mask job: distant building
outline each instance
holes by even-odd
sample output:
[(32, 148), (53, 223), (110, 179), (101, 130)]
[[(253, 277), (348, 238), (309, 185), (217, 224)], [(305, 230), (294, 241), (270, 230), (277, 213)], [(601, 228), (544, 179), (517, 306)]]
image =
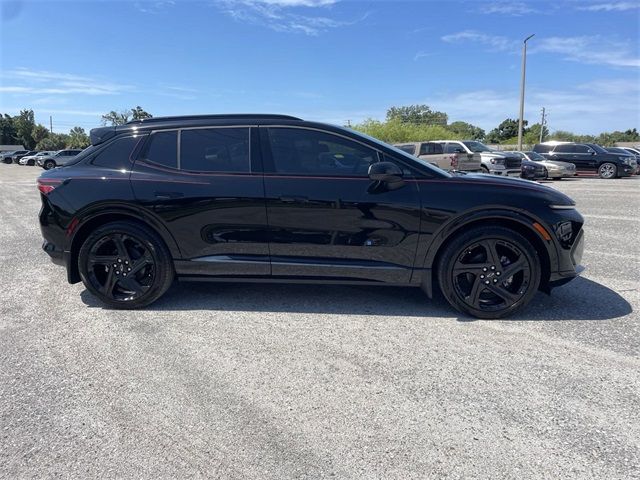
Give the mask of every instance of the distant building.
[(0, 145), (0, 152), (4, 152), (20, 150), (26, 150), (23, 145)]

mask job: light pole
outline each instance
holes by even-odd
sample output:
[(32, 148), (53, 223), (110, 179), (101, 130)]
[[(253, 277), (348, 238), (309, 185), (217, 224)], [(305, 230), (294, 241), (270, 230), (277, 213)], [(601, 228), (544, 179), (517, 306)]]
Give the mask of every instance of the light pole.
[(526, 61), (527, 41), (532, 38), (536, 34), (532, 34), (524, 40), (523, 45), (522, 63), (521, 80), (520, 103), (519, 121), (518, 134), (518, 150), (521, 151), (522, 149), (523, 124), (524, 110), (525, 87), (526, 67)]

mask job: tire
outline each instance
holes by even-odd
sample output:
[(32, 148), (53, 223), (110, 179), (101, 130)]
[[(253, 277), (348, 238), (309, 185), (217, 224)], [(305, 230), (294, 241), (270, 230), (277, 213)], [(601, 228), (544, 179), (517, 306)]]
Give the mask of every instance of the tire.
[(529, 241), (519, 233), (504, 227), (492, 226), (490, 227), (475, 227), (453, 238), (439, 257), (437, 268), (439, 287), (448, 302), (460, 312), (482, 319), (495, 319), (509, 316), (530, 302), (537, 291), (541, 280), (541, 262), (535, 249)]
[(46, 160), (43, 165), (44, 170), (48, 170), (53, 168), (56, 166), (54, 161), (52, 160)]
[(600, 178), (607, 179), (612, 179), (617, 177), (617, 167), (614, 163), (606, 162), (599, 166), (598, 171)]
[(482, 165), (481, 168), (482, 173), (486, 174), (490, 174), (490, 172), (488, 168), (486, 166)]
[(117, 221), (100, 226), (87, 237), (79, 251), (78, 260), (78, 267), (82, 281), (87, 289), (102, 302), (108, 306), (120, 309), (135, 309), (147, 306), (162, 296), (172, 284), (174, 277), (174, 270), (171, 254), (158, 234), (144, 225), (127, 221)]

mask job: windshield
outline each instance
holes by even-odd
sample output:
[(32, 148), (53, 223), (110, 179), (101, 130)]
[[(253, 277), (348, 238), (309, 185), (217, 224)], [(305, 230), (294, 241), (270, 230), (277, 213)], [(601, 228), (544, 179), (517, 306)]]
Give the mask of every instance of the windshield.
[(462, 143), (470, 150), (475, 153), (484, 152), (493, 152), (494, 150), (492, 149), (480, 142), (474, 141), (463, 141)]
[(381, 146), (391, 150), (399, 156), (411, 163), (415, 163), (417, 162), (424, 166), (425, 166), (441, 175), (452, 177), (451, 174), (406, 152), (394, 146), (356, 130), (348, 129), (343, 127), (335, 126), (335, 127), (347, 132), (351, 135), (359, 136)]
[(546, 158), (538, 153), (537, 152), (529, 151), (530, 152), (525, 152), (528, 158), (533, 161), (542, 161), (546, 160)]
[(602, 147), (596, 144), (585, 144), (587, 145), (596, 151), (596, 152), (601, 154), (604, 153), (604, 154), (609, 153)]

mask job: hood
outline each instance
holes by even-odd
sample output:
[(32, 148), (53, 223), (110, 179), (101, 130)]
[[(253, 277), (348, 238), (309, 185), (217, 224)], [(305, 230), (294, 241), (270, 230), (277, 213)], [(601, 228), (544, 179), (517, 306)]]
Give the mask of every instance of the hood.
[(551, 187), (517, 177), (510, 177), (486, 174), (458, 174), (453, 177), (460, 180), (474, 184), (481, 184), (488, 188), (511, 188), (517, 190), (525, 189), (529, 192), (536, 192), (550, 204), (565, 205), (575, 205), (575, 202), (569, 197), (563, 193)]

